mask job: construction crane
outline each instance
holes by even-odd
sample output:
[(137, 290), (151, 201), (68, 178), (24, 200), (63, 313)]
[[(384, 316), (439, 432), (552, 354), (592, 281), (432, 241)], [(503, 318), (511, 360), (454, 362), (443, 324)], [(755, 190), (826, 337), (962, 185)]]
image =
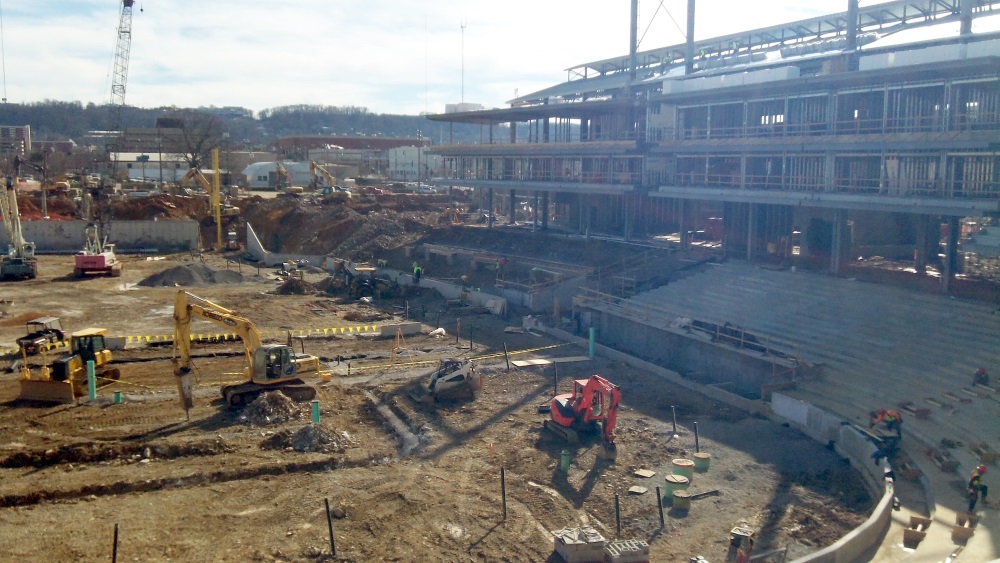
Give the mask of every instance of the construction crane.
[(109, 110), (109, 132), (115, 137), (108, 146), (108, 153), (112, 167), (111, 173), (113, 178), (117, 165), (117, 156), (124, 143), (124, 134), (122, 130), (122, 114), (124, 109), (128, 66), (130, 54), (133, 0), (122, 0), (122, 6), (117, 34), (116, 50), (112, 80), (110, 105)]
[(36, 243), (25, 241), (22, 232), (21, 220), (19, 212), (15, 187), (16, 178), (20, 175), (20, 167), (23, 162), (19, 156), (14, 157), (14, 175), (6, 177), (6, 191), (0, 199), (0, 208), (9, 246), (6, 254), (0, 257), (0, 279), (34, 279), (37, 274), (37, 260), (35, 256)]

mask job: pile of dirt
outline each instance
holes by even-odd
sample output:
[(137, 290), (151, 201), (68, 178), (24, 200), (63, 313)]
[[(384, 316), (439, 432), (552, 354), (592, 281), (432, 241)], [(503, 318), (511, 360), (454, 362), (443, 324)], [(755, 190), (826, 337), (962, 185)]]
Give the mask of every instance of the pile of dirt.
[(343, 453), (347, 439), (340, 436), (335, 432), (326, 429), (319, 425), (310, 424), (294, 432), (287, 430), (276, 433), (265, 440), (259, 445), (263, 449), (291, 449), (298, 452), (338, 453)]
[(385, 320), (391, 318), (391, 316), (377, 310), (365, 310), (361, 311), (349, 311), (343, 315), (344, 320), (355, 322), (376, 322)]
[(277, 288), (275, 289), (275, 293), (281, 295), (305, 295), (314, 293), (316, 290), (313, 285), (298, 278), (294, 277), (290, 277)]
[(239, 272), (230, 270), (215, 270), (203, 264), (194, 264), (190, 265), (178, 266), (150, 276), (137, 283), (141, 287), (159, 287), (194, 286), (216, 284), (229, 284), (247, 281), (245, 277)]
[(241, 210), (242, 217), (255, 228), (258, 236), (270, 250), (278, 252), (328, 254), (358, 261), (372, 260), (381, 256), (388, 250), (413, 244), (434, 228), (441, 211), (448, 203), (431, 206), (420, 204), (418, 200), (401, 197), (393, 198), (394, 206), (347, 203), (328, 204), (324, 201), (282, 198), (270, 200), (249, 200)]
[(198, 219), (209, 215), (208, 197), (198, 197), (163, 195), (124, 200), (115, 203), (111, 212), (112, 216), (116, 219), (125, 220), (175, 220)]
[(300, 407), (290, 398), (278, 391), (269, 391), (261, 395), (247, 406), (240, 416), (240, 420), (254, 426), (264, 426), (272, 424), (279, 424), (300, 418), (302, 414)]

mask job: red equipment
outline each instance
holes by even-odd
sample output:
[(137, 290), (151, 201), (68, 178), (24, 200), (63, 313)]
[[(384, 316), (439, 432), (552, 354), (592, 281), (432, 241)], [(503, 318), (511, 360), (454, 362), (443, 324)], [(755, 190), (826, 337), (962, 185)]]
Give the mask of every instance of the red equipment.
[(599, 375), (594, 375), (587, 379), (574, 380), (573, 393), (556, 395), (551, 402), (550, 413), (551, 419), (544, 421), (544, 427), (572, 444), (579, 443), (578, 432), (584, 431), (599, 431), (604, 452), (604, 458), (614, 461), (616, 454), (616, 449), (614, 432), (621, 395), (618, 387)]

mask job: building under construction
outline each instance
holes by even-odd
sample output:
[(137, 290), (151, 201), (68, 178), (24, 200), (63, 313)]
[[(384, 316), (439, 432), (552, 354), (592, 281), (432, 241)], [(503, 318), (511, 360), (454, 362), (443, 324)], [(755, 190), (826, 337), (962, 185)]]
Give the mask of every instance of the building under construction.
[(683, 246), (698, 244), (719, 245), (725, 254), (758, 262), (796, 263), (842, 273), (846, 260), (875, 256), (911, 261), (916, 271), (938, 270), (944, 291), (961, 267), (959, 239), (1000, 215), (1000, 32), (979, 32), (978, 19), (1000, 13), (1000, 2), (988, 0), (899, 0), (862, 7), (850, 0), (842, 13), (695, 41), (694, 0), (688, 0), (687, 43), (640, 52), (636, 49), (637, 2), (633, 0), (631, 46), (628, 55), (573, 66), (566, 82), (510, 101), (508, 108), (432, 115), (430, 120), (479, 124), (483, 132), (480, 144), (446, 144), (434, 148), (443, 157), (447, 184), (479, 188), (483, 207), (538, 228), (633, 240), (669, 239)]

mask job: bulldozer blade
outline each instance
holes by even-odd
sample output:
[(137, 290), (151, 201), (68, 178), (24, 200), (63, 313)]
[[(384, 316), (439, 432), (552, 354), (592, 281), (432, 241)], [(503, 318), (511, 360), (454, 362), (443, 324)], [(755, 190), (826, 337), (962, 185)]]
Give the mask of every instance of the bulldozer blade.
[(20, 400), (64, 404), (71, 404), (75, 402), (76, 398), (72, 383), (67, 381), (35, 380), (22, 379), (20, 382), (20, 393), (17, 398)]
[(577, 432), (573, 429), (564, 427), (557, 424), (550, 420), (545, 420), (543, 423), (543, 427), (553, 433), (562, 438), (567, 444), (579, 444), (579, 438)]
[(416, 390), (408, 392), (411, 399), (418, 403), (424, 403), (429, 404), (434, 402), (434, 396), (430, 393), (424, 389)]

